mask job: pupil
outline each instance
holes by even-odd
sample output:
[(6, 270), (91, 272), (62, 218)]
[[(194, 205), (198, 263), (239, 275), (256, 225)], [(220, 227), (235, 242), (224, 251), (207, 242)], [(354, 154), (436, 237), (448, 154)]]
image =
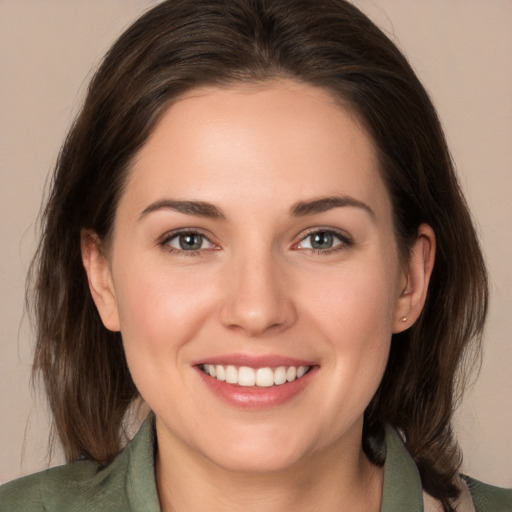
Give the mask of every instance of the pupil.
[(332, 247), (333, 239), (333, 235), (328, 232), (319, 232), (312, 235), (312, 240), (311, 244), (313, 248), (318, 249), (327, 249)]
[(184, 250), (197, 250), (201, 248), (202, 243), (201, 236), (197, 234), (182, 234), (179, 239), (180, 248)]

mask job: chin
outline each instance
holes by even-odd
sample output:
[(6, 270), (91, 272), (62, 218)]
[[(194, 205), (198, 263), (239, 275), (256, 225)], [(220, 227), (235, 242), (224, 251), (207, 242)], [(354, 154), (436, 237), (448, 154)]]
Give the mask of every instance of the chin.
[(291, 453), (284, 453), (277, 451), (273, 451), (267, 448), (268, 451), (264, 450), (245, 450), (241, 453), (237, 451), (235, 453), (225, 454), (213, 461), (218, 465), (227, 471), (240, 473), (255, 474), (268, 474), (284, 472), (290, 470), (298, 464), (301, 459), (297, 454)]
[(296, 466), (309, 456), (313, 450), (310, 445), (309, 439), (299, 439), (296, 430), (293, 435), (281, 428), (274, 432), (266, 432), (264, 436), (261, 432), (244, 433), (237, 435), (231, 435), (222, 442), (217, 438), (216, 448), (208, 454), (207, 449), (202, 452), (208, 456), (212, 462), (226, 470), (243, 473), (275, 473), (289, 470)]

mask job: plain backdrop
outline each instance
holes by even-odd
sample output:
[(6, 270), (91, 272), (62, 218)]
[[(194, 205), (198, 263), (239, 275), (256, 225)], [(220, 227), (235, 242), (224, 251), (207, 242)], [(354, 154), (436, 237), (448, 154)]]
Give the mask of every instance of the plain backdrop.
[[(485, 358), (477, 383), (467, 394), (456, 418), (456, 432), (464, 451), (463, 471), (495, 485), (512, 486), (512, 43), (512, 0), (360, 0), (354, 2), (375, 20), (405, 53), (429, 92), (440, 114), (469, 204), (476, 220), (489, 267), (492, 285), (491, 308), (485, 336)], [(76, 113), (91, 73), (111, 43), (132, 20), (156, 2), (148, 0), (0, 0), (0, 426), (0, 482), (46, 467), (48, 417), (43, 399), (37, 390), (31, 391), (29, 383), (33, 337), (29, 324), (23, 313), (25, 276), (36, 245), (37, 217), (45, 184), (65, 135)], [(61, 462), (58, 452), (52, 464)]]

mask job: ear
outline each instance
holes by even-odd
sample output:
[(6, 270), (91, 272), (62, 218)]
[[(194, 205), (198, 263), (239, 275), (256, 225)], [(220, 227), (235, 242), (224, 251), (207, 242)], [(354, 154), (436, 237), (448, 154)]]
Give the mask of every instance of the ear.
[(393, 325), (393, 333), (398, 333), (404, 331), (416, 321), (420, 315), (426, 300), (430, 278), (432, 273), (435, 258), (436, 242), (434, 232), (430, 226), (426, 224), (421, 224), (418, 229), (418, 235), (411, 249), (408, 261), (403, 270), (403, 276), (399, 291), (399, 296), (397, 300)]
[(109, 263), (102, 249), (100, 240), (96, 233), (90, 230), (83, 229), (81, 233), (81, 251), (83, 264), (87, 274), (90, 291), (104, 325), (108, 329), (112, 331), (119, 331), (120, 329), (117, 301), (110, 268)]

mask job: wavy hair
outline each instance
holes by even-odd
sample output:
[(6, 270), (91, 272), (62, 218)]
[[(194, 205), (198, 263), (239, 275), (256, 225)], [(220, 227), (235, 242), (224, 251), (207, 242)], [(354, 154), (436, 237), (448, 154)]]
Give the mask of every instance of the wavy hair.
[(346, 108), (357, 114), (374, 143), (393, 206), (395, 235), (401, 255), (406, 259), (420, 223), (428, 223), (436, 233), (437, 253), (426, 304), (419, 320), (407, 331), (393, 336), (389, 360), (381, 385), (365, 413), (364, 446), (369, 458), (379, 463), (366, 440), (382, 432), (383, 424), (390, 423), (403, 433), (407, 447), (419, 469), (424, 489), (443, 503), (445, 511), (452, 511), (451, 500), (459, 494), (453, 480), (461, 460), (451, 429), (452, 414), (472, 364), (478, 360), (480, 338), (487, 307), (487, 276), (477, 237), (455, 175), (454, 168), (437, 114), (426, 92), (401, 52), (365, 15), (345, 0), (169, 0), (154, 7), (128, 28), (109, 51), (92, 80), (85, 102), (69, 133), (58, 158), (42, 220), (42, 238), (32, 266), (28, 302), (38, 327), (33, 376), (42, 376), (59, 441), (69, 461), (82, 456), (106, 464), (123, 447), (123, 420), (138, 394), (127, 367), (120, 335), (104, 328), (90, 294), (80, 252), (80, 234), (83, 227), (94, 231), (103, 242), (109, 240), (116, 209), (132, 161), (167, 107), (189, 89), (205, 85), (227, 85), (285, 77), (327, 90)]

